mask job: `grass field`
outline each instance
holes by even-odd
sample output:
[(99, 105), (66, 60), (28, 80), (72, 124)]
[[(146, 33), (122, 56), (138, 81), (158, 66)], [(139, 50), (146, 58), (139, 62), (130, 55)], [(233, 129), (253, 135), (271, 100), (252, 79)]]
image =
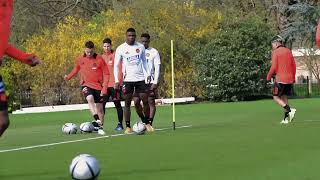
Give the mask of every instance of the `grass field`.
[[(293, 106), (297, 108), (296, 120), (292, 123), (287, 125), (279, 125), (283, 112), (270, 100), (235, 103), (197, 104), (177, 106), (177, 126), (192, 125), (191, 128), (178, 129), (174, 132), (170, 130), (158, 131), (152, 134), (121, 136), (24, 150), (0, 153), (0, 180), (64, 180), (71, 179), (68, 171), (69, 165), (73, 157), (81, 153), (88, 153), (96, 157), (100, 163), (102, 169), (99, 179), (104, 180), (149, 180), (238, 180), (320, 180), (320, 174), (318, 170), (320, 166), (320, 99), (299, 99), (291, 101)], [(90, 119), (87, 111), (74, 111), (70, 112), (17, 115), (11, 115), (11, 126), (4, 136), (0, 139), (0, 150), (65, 141), (100, 136), (96, 134), (87, 134), (65, 135), (61, 133), (61, 126), (66, 122), (73, 122), (79, 125), (80, 122)], [(156, 128), (171, 127), (171, 107), (159, 107), (155, 124)], [(116, 126), (115, 109), (108, 110), (108, 119), (106, 123), (108, 134), (115, 134), (112, 130)]]

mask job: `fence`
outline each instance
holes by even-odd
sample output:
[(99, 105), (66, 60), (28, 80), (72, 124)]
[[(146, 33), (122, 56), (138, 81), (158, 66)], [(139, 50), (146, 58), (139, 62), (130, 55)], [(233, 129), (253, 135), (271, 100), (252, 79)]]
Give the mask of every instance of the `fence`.
[(320, 84), (318, 83), (314, 83), (310, 82), (310, 80), (308, 76), (305, 81), (300, 81), (300, 82), (295, 84), (294, 87), (294, 96), (299, 98), (312, 97), (320, 97)]

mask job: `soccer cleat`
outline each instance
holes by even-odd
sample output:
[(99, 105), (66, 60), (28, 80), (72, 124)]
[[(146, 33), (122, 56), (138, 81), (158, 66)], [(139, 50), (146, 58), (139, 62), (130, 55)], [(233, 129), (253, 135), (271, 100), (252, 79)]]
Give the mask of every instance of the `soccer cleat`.
[(289, 123), (288, 118), (283, 119), (280, 123), (281, 124), (288, 124)]
[(295, 115), (296, 109), (292, 108), (291, 109), (290, 108), (291, 112), (289, 112), (289, 122), (292, 122)]
[(117, 131), (121, 131), (124, 130), (123, 125), (119, 123), (118, 123), (117, 127), (113, 130)]
[(100, 135), (105, 135), (106, 134), (104, 130), (102, 129), (98, 129), (97, 133)]
[(132, 134), (133, 132), (132, 128), (126, 127), (128, 128), (126, 128), (124, 133), (127, 134)]
[(147, 131), (150, 132), (154, 132), (155, 131), (153, 127), (149, 124), (146, 124), (145, 126)]

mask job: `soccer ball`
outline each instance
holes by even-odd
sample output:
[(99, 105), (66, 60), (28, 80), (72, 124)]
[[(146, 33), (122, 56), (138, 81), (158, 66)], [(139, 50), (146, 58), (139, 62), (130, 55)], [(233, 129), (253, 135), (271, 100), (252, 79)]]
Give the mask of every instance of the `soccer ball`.
[(67, 134), (76, 134), (77, 130), (77, 126), (75, 124), (71, 123), (65, 123), (62, 127), (62, 132), (66, 133)]
[(140, 135), (144, 134), (146, 129), (145, 125), (141, 122), (138, 122), (133, 125), (133, 130), (136, 134)]
[(80, 127), (80, 131), (84, 133), (91, 133), (94, 129), (94, 127), (91, 122), (85, 122), (81, 124)]
[(73, 159), (70, 165), (69, 170), (72, 177), (72, 179), (81, 180), (95, 180), (99, 176), (100, 170), (100, 166), (96, 158), (88, 154), (80, 154)]

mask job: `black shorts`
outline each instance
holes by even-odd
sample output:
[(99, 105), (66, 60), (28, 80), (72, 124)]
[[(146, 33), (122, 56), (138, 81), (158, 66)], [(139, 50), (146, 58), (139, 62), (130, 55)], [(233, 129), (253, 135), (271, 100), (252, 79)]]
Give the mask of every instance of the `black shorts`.
[(133, 94), (133, 93), (137, 94), (142, 93), (147, 93), (148, 91), (147, 87), (145, 83), (145, 81), (139, 81), (137, 82), (123, 82), (122, 92), (125, 94)]
[(273, 92), (273, 96), (279, 96), (277, 97), (286, 96), (291, 96), (293, 93), (293, 85), (291, 84), (285, 84), (279, 83), (275, 83), (274, 85)]
[(104, 99), (104, 97), (100, 95), (101, 93), (101, 91), (99, 90), (93, 89), (89, 87), (86, 86), (82, 86), (81, 89), (82, 94), (86, 97), (85, 98), (90, 95), (92, 95), (94, 98), (94, 102), (97, 103), (103, 103)]
[(2, 80), (2, 76), (0, 76), (0, 111), (4, 111), (9, 109), (8, 108), (5, 92), (5, 89), (4, 84)]
[(106, 103), (107, 102), (112, 101), (120, 101), (121, 99), (121, 90), (119, 89), (115, 89), (112, 87), (108, 87), (108, 91), (106, 92), (108, 92), (105, 98)]

